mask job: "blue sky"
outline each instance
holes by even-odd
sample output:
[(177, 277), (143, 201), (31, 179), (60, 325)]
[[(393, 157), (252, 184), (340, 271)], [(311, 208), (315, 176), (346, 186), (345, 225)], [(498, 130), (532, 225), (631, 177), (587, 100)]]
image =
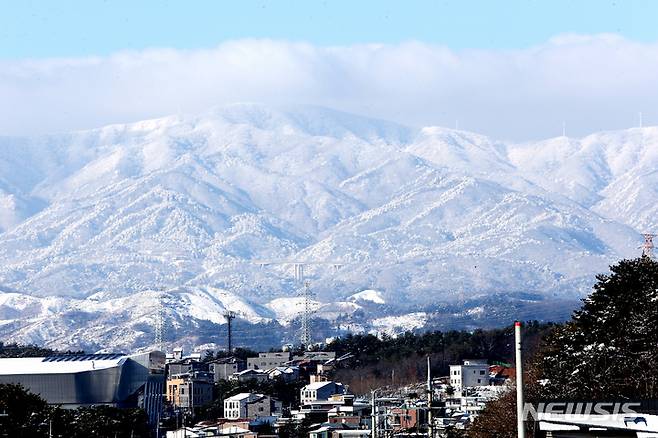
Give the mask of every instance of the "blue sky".
[(114, 123), (125, 123), (179, 113), (197, 114), (210, 108), (242, 101), (275, 105), (311, 104), (394, 121), (418, 127), (436, 125), (478, 132), (503, 140), (527, 140), (561, 135), (564, 122), (569, 136), (582, 136), (596, 131), (634, 127), (641, 111), (645, 125), (658, 125), (658, 25), (658, 1), (555, 0), (537, 1), (363, 1), (242, 1), (56, 0), (50, 1), (0, 0), (0, 135), (25, 135), (92, 128)]
[(0, 58), (55, 57), (106, 55), (120, 50), (165, 47), (184, 49), (211, 48), (226, 40), (249, 38), (268, 38), (307, 42), (319, 45), (348, 45), (362, 43), (397, 43), (409, 40), (445, 45), (453, 49), (472, 48), (502, 49), (527, 47), (540, 44), (557, 34), (568, 33), (590, 34), (616, 33), (634, 41), (649, 42), (658, 40), (658, 27), (655, 23), (658, 12), (658, 1), (589, 0), (513, 1), (391, 1), (387, 0), (367, 1), (291, 1), (236, 1), (59, 0), (55, 1), (2, 0), (0, 15)]

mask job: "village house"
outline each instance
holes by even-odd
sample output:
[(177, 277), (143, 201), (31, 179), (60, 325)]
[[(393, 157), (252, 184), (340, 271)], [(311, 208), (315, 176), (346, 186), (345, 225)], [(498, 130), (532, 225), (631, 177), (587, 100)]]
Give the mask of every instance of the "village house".
[(345, 424), (335, 423), (324, 423), (317, 428), (309, 432), (309, 438), (368, 438), (370, 435), (370, 430), (358, 429), (353, 428)]
[(268, 380), (269, 376), (267, 372), (263, 370), (257, 369), (248, 369), (232, 374), (229, 378), (229, 380), (241, 382), (245, 382), (253, 380), (260, 382)]
[(332, 396), (338, 394), (345, 394), (345, 389), (342, 384), (331, 381), (323, 381), (312, 383), (303, 387), (300, 392), (301, 406), (307, 405), (315, 401), (326, 401)]
[(232, 420), (243, 419), (266, 418), (274, 420), (281, 415), (282, 407), (281, 402), (266, 395), (253, 393), (239, 393), (224, 400), (224, 417)]
[(269, 352), (267, 353), (259, 353), (257, 357), (247, 358), (247, 369), (256, 370), (258, 369), (263, 370), (268, 370), (277, 367), (287, 365), (291, 360), (291, 352)]
[(246, 369), (246, 362), (234, 357), (227, 357), (229, 358), (216, 359), (209, 364), (209, 370), (214, 376), (214, 381), (218, 382), (221, 380), (228, 380), (234, 374), (242, 371)]
[(166, 400), (175, 408), (181, 408), (187, 410), (191, 410), (209, 404), (213, 401), (213, 384), (210, 377), (207, 373), (201, 373), (189, 374), (185, 374), (169, 376), (166, 382)]
[(258, 434), (250, 430), (250, 423), (247, 421), (232, 422), (218, 421), (204, 421), (194, 425), (167, 432), (167, 438), (188, 438), (203, 437), (246, 438), (257, 438)]
[(289, 382), (299, 379), (300, 371), (298, 367), (294, 366), (280, 366), (271, 369), (267, 371), (268, 377), (270, 379), (280, 379)]

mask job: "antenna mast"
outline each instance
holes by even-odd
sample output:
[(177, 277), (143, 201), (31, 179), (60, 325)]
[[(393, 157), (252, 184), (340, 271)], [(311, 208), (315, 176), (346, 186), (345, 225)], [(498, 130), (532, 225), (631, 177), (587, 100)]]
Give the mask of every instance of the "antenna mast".
[(644, 240), (644, 242), (642, 246), (641, 245), (642, 251), (642, 256), (644, 257), (653, 258), (653, 251), (654, 247), (653, 238), (656, 237), (656, 234), (649, 233), (645, 233), (643, 234)]
[(224, 314), (224, 318), (225, 317), (227, 321), (228, 331), (228, 352), (230, 353), (233, 351), (232, 346), (232, 320), (236, 318), (236, 313), (232, 311), (227, 310)]

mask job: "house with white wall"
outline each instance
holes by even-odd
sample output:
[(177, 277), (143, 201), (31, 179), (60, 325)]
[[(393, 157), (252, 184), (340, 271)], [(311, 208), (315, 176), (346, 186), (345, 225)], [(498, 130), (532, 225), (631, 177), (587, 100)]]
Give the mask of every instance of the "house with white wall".
[(489, 366), (486, 360), (474, 359), (464, 360), (462, 365), (450, 365), (450, 369), (449, 384), (455, 389), (455, 396), (461, 397), (467, 387), (489, 386)]
[(312, 383), (303, 387), (300, 392), (301, 406), (307, 405), (314, 401), (329, 400), (330, 397), (337, 394), (345, 394), (345, 389), (343, 384), (331, 381), (321, 381)]

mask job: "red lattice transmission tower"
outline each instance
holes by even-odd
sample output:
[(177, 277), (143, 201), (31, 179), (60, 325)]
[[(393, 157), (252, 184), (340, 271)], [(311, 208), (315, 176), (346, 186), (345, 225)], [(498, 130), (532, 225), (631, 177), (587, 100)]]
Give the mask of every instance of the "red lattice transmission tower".
[(642, 246), (641, 245), (642, 251), (642, 256), (645, 257), (653, 258), (653, 251), (654, 247), (653, 238), (656, 237), (656, 234), (649, 233), (645, 233), (643, 234), (644, 238), (644, 242)]

